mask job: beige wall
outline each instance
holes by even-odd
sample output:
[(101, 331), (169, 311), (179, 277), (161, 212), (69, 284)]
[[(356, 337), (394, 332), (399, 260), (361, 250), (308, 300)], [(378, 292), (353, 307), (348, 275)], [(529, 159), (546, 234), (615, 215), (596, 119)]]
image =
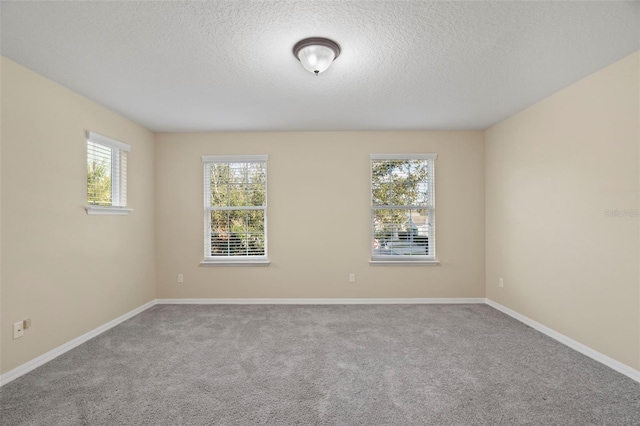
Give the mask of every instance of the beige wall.
[[(2, 57), (0, 69), (2, 98), (0, 128), (1, 157), (0, 252), (0, 372), (4, 373), (157, 297), (162, 298), (307, 298), (487, 297), (635, 368), (640, 370), (640, 228), (637, 216), (607, 217), (604, 210), (637, 210), (640, 184), (640, 77), (638, 52), (483, 132), (385, 132), (154, 134), (118, 115)], [(369, 266), (369, 153), (438, 152), (436, 189), (438, 257), (442, 266)], [(202, 154), (269, 154), (269, 267), (199, 267), (203, 254)], [(82, 207), (86, 197), (85, 128), (132, 144), (129, 160), (129, 204), (136, 210), (129, 216), (87, 216)], [(20, 340), (11, 340), (11, 323), (31, 317), (34, 326)], [(348, 273), (356, 273), (357, 283), (348, 284)], [(178, 273), (184, 274), (185, 283), (175, 283)], [(505, 288), (498, 288), (498, 278), (505, 278)]]
[[(1, 58), (2, 122), (2, 201), (1, 224), (2, 228), (1, 311), (2, 373), (10, 370), (155, 298), (154, 239), (154, 149), (152, 133), (126, 119), (42, 77), (7, 59)], [(136, 210), (129, 216), (88, 216), (82, 206), (86, 203), (86, 128), (133, 145), (128, 161), (129, 205)], [(12, 340), (12, 323), (31, 317), (33, 325), (20, 340)]]
[[(379, 298), (402, 297), (484, 297), (484, 149), (483, 132), (349, 132), (174, 134), (156, 135), (156, 211), (157, 297), (162, 298)], [(369, 266), (369, 153), (437, 153), (436, 169), (437, 254), (442, 266)], [(270, 267), (200, 267), (199, 263), (203, 258), (203, 171), (201, 156), (218, 154), (268, 154), (268, 230)], [(357, 283), (348, 283), (348, 273), (356, 273)], [(176, 284), (176, 276), (184, 273), (184, 283)]]
[[(487, 297), (636, 369), (640, 369), (640, 335), (639, 218), (635, 216), (607, 217), (605, 210), (638, 210), (639, 170), (639, 56), (637, 52), (538, 103), (486, 131), (486, 215)], [(499, 277), (504, 277), (505, 288), (498, 287)]]

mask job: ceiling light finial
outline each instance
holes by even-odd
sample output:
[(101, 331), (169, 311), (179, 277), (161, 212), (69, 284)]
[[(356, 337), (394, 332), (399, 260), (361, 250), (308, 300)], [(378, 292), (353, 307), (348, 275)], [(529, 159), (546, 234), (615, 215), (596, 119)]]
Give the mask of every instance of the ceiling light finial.
[(338, 44), (330, 39), (317, 37), (303, 39), (294, 45), (293, 52), (294, 56), (301, 62), (305, 69), (316, 74), (316, 76), (320, 73), (328, 69), (331, 64), (340, 54), (340, 48)]

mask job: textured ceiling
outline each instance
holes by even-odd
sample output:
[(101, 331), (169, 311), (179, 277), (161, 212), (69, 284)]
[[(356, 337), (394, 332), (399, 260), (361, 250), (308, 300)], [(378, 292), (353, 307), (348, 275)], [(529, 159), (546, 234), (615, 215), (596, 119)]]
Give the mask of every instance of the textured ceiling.
[[(640, 48), (640, 2), (521, 2), (335, 1), (143, 1), (1, 2), (1, 54), (155, 131), (319, 130), (476, 129), (485, 128)], [(341, 44), (342, 53), (329, 70), (317, 77), (306, 71), (290, 53), (294, 43), (307, 36), (327, 36)]]

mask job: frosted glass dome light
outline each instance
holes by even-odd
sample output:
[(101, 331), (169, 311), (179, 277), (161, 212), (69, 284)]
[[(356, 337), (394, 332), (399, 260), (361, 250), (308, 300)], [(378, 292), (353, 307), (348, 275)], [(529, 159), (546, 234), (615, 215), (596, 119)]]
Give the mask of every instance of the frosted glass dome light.
[(331, 40), (324, 38), (319, 38), (315, 37), (305, 39), (300, 41), (294, 46), (293, 51), (294, 55), (307, 70), (317, 75), (329, 68), (332, 63), (340, 54), (340, 48), (338, 44)]

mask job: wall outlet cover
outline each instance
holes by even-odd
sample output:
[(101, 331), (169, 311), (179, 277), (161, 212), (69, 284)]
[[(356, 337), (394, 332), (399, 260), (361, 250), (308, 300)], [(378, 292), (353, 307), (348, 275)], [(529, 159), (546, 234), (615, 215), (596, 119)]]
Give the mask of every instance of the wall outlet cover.
[(23, 337), (24, 334), (23, 321), (21, 321), (13, 324), (13, 339), (17, 339)]

